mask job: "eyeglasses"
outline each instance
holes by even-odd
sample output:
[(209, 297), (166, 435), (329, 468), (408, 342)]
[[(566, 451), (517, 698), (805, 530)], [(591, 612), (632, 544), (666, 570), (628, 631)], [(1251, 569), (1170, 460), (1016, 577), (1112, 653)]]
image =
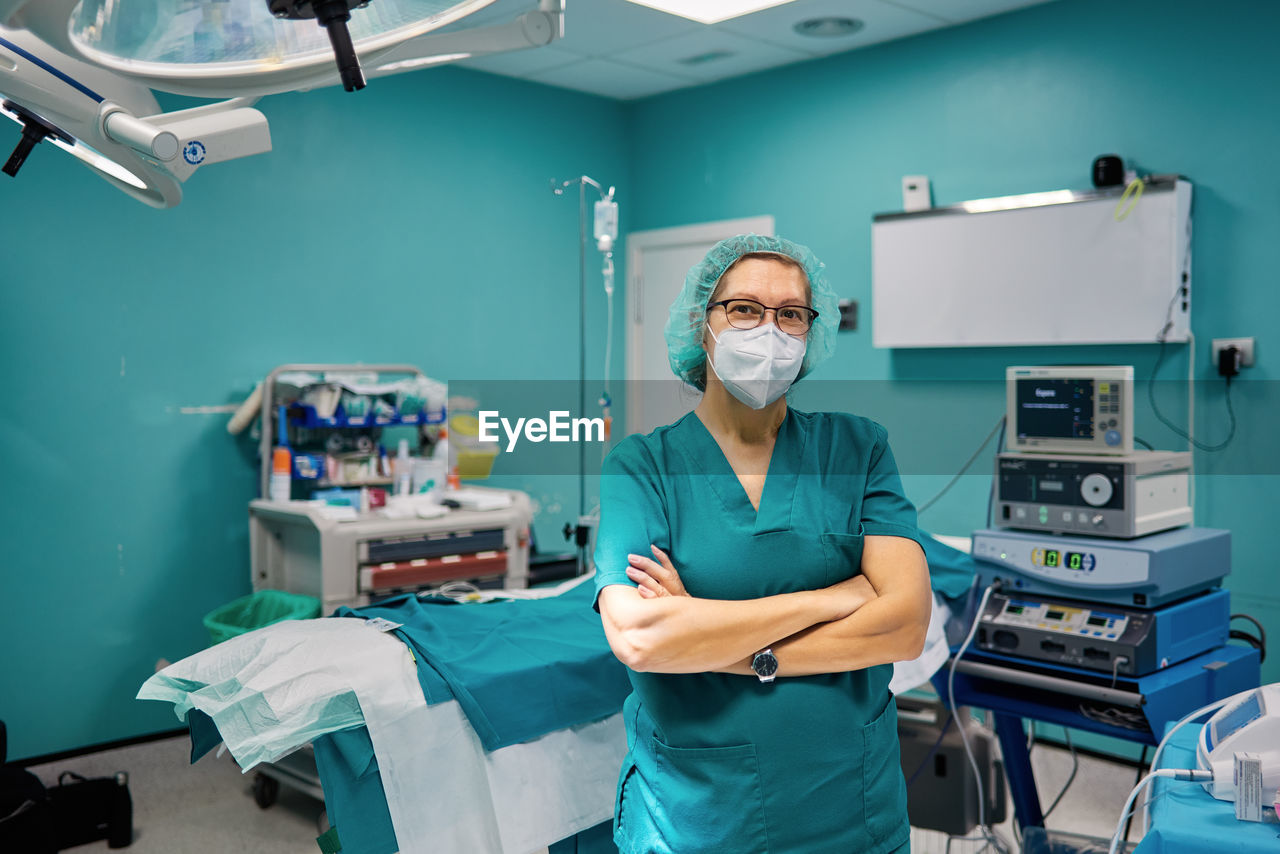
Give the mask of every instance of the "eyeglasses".
[(730, 325), (740, 329), (749, 329), (757, 327), (763, 320), (767, 311), (774, 311), (775, 321), (780, 330), (792, 335), (801, 336), (808, 332), (818, 315), (816, 310), (802, 305), (766, 306), (754, 300), (746, 299), (731, 299), (709, 303), (708, 312), (714, 307), (721, 306)]

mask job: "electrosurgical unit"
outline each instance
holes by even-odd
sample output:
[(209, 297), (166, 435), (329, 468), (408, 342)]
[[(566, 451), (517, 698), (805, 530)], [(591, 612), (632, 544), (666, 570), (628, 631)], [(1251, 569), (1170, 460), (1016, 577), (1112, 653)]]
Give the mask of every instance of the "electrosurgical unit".
[(1262, 792), (1274, 793), (1280, 785), (1280, 682), (1262, 686), (1218, 711), (1203, 727), (1197, 742), (1197, 763), (1199, 768), (1212, 771), (1214, 780), (1203, 785), (1212, 796), (1221, 800), (1234, 801), (1238, 795), (1235, 777), (1235, 757), (1240, 753), (1255, 754), (1261, 762)]
[(972, 535), (972, 555), (976, 559), (981, 588), (1001, 580), (1005, 593), (1039, 594), (1113, 605), (1153, 608), (1218, 587), (1230, 570), (1230, 531), (1218, 529), (1187, 527), (1130, 540), (1113, 540), (997, 529), (980, 529)]
[(1127, 454), (1133, 450), (1133, 366), (1011, 366), (1006, 369), (1007, 424), (1007, 450), (1075, 454)]
[(996, 524), (1009, 528), (1078, 534), (1096, 537), (1133, 538), (1193, 523), (1193, 512), (1189, 502), (1190, 452), (1141, 451), (1115, 456), (1006, 452), (997, 455), (996, 501), (997, 508)]
[(979, 649), (1118, 675), (1137, 676), (1149, 674), (1226, 644), (1229, 632), (1229, 592), (1219, 589), (1153, 610), (1089, 603), (1053, 597), (992, 593), (980, 618), (975, 643)]

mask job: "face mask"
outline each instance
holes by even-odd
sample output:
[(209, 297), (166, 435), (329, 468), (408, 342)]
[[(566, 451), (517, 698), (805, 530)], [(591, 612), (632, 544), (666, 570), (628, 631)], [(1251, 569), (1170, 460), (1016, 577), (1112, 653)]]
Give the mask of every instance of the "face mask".
[(752, 329), (726, 328), (718, 337), (707, 327), (717, 345), (714, 359), (708, 356), (708, 363), (729, 392), (744, 404), (756, 410), (762, 409), (782, 396), (794, 381), (801, 369), (806, 347), (805, 340), (783, 332), (773, 323), (763, 323)]

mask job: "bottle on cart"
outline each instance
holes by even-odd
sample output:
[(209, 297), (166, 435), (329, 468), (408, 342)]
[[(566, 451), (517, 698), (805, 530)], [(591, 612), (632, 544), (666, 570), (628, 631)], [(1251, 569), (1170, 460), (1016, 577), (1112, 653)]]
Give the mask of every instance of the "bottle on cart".
[(412, 473), (413, 464), (409, 454), (409, 443), (407, 439), (401, 439), (398, 446), (398, 451), (394, 466), (395, 488), (395, 495), (409, 495), (411, 491)]
[(272, 472), (269, 484), (269, 499), (278, 502), (288, 502), (291, 498), (292, 466), (292, 453), (288, 445), (287, 436), (286, 408), (282, 406), (278, 409), (277, 425), (278, 429), (278, 440), (272, 456)]
[(270, 480), (270, 501), (286, 502), (291, 499), (291, 478), (292, 456), (288, 447), (276, 447), (273, 452), (272, 465), (272, 472)]
[(451, 490), (456, 490), (460, 488), (460, 482), (457, 472), (456, 465), (451, 459), (447, 428), (441, 427), (439, 437), (433, 450), (433, 459), (440, 461), (446, 473), (446, 485)]

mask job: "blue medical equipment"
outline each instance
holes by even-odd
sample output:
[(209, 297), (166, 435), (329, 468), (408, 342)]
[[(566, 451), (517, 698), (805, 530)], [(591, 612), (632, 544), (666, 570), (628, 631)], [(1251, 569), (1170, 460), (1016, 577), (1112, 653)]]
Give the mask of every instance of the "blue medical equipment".
[(1090, 603), (1033, 595), (993, 593), (989, 598), (974, 641), (978, 649), (1126, 676), (1146, 675), (1227, 643), (1229, 631), (1230, 601), (1229, 592), (1219, 589), (1153, 610)]
[(978, 564), (981, 588), (1001, 580), (1005, 592), (1049, 595), (1109, 604), (1152, 608), (1218, 587), (1230, 570), (1230, 532), (1225, 530), (1191, 527), (1154, 534), (1131, 540), (1113, 540), (991, 529), (974, 531), (972, 553)]

